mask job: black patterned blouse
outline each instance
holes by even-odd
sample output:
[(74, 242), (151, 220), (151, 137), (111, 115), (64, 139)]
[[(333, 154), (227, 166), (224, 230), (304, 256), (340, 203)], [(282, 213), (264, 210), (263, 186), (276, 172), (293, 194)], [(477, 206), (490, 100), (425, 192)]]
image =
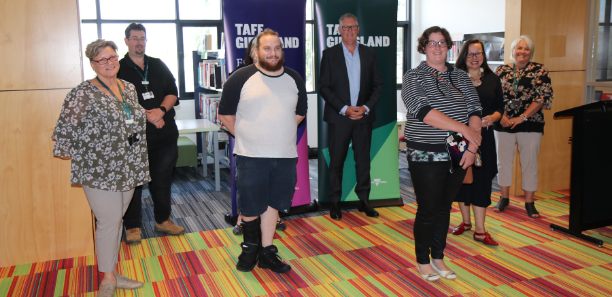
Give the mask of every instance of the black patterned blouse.
[[(504, 111), (506, 116), (511, 119), (518, 117), (527, 110), (530, 105), (534, 102), (543, 103), (543, 108), (550, 109), (552, 105), (552, 100), (554, 97), (550, 79), (546, 68), (541, 63), (530, 62), (527, 66), (521, 69), (516, 69), (516, 76), (513, 64), (504, 65), (497, 68), (495, 72), (500, 77), (502, 85), (504, 101)], [(545, 121), (541, 108), (524, 122), (518, 125), (513, 130), (510, 127), (504, 128), (499, 122), (494, 125), (494, 130), (499, 131), (512, 133), (521, 132), (543, 132)], [(515, 89), (515, 83), (519, 85)]]
[[(56, 141), (53, 150), (53, 154), (63, 158), (72, 157), (71, 164), (71, 185), (82, 185), (97, 189), (109, 191), (127, 191), (150, 181), (146, 136), (146, 111), (139, 105), (134, 85), (124, 80), (125, 92), (134, 122), (131, 126), (126, 123), (126, 113), (119, 102), (113, 97), (102, 92), (90, 82), (86, 81), (70, 91), (65, 99), (61, 112), (52, 137)], [(135, 133), (139, 139), (130, 145), (129, 137)]]

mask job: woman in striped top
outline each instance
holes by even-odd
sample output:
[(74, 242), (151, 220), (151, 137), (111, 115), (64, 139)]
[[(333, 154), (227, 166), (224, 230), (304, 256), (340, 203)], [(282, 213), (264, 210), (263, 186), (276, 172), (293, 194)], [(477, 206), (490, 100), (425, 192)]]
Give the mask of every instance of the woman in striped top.
[(425, 280), (435, 281), (441, 278), (456, 279), (456, 274), (447, 267), (443, 261), (452, 205), (465, 176), (467, 167), (473, 164), (476, 155), (469, 153), (464, 154), (459, 166), (450, 173), (449, 166), (450, 158), (445, 146), (445, 138), (452, 132), (460, 132), (469, 142), (468, 151), (476, 152), (481, 142), (481, 108), (477, 93), (467, 74), (446, 63), (447, 52), (453, 46), (448, 30), (436, 26), (426, 29), (418, 41), (418, 51), (426, 56), (426, 60), (417, 67), (408, 71), (404, 76), (401, 95), (407, 110), (407, 121), (404, 132), (407, 145), (407, 158), (416, 196), (418, 207), (414, 225), (415, 251), (418, 264), (417, 268)]

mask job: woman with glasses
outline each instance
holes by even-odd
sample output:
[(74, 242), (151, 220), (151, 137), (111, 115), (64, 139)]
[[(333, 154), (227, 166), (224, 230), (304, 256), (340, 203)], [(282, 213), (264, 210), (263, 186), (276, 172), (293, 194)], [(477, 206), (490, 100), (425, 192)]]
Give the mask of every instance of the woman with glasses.
[(499, 202), (494, 208), (494, 212), (502, 212), (509, 206), (509, 189), (512, 184), (513, 165), (515, 150), (518, 146), (522, 175), (522, 188), (525, 192), (525, 207), (527, 214), (530, 218), (539, 218), (539, 212), (535, 209), (534, 195), (538, 185), (538, 167), (537, 160), (545, 123), (542, 108), (550, 109), (552, 105), (553, 92), (547, 70), (543, 64), (531, 62), (535, 49), (535, 44), (529, 36), (523, 35), (514, 40), (511, 46), (511, 57), (514, 62), (496, 69), (496, 73), (501, 79), (504, 101), (504, 112), (500, 123), (494, 126), (498, 157), (498, 181), (500, 186), (501, 196)]
[(472, 205), (476, 225), (473, 239), (488, 245), (497, 246), (498, 244), (484, 228), (487, 207), (491, 204), (492, 181), (497, 173), (497, 157), (493, 129), (489, 127), (501, 119), (503, 112), (503, 94), (500, 79), (488, 66), (483, 42), (477, 39), (470, 39), (464, 43), (456, 62), (456, 67), (467, 72), (478, 94), (482, 108), (482, 114), (486, 116), (482, 117), (482, 142), (480, 148), (483, 166), (479, 167), (473, 167), (473, 183), (462, 185), (455, 200), (459, 203), (463, 221), (452, 231), (452, 235), (460, 235), (472, 228), (470, 213), (470, 205)]
[[(446, 29), (435, 26), (426, 29), (418, 40), (418, 51), (426, 56), (426, 60), (415, 68), (410, 70), (404, 75), (401, 95), (407, 110), (407, 120), (404, 133), (407, 145), (407, 157), (418, 206), (414, 226), (415, 251), (417, 260), (417, 268), (424, 280), (435, 281), (441, 278), (456, 279), (456, 275), (445, 263), (443, 259), (450, 218), (450, 210), (464, 178), (468, 167), (473, 164), (476, 152), (481, 142), (481, 108), (476, 90), (467, 74), (446, 62), (447, 54), (452, 45), (452, 41)], [(445, 146), (445, 141), (452, 131), (460, 133), (470, 142), (458, 166), (453, 165)]]
[(55, 128), (52, 138), (56, 141), (53, 150), (54, 155), (63, 158), (71, 158), (71, 184), (82, 186), (89, 204), (96, 218), (96, 242), (98, 269), (104, 275), (100, 283), (98, 296), (110, 297), (114, 295), (116, 288), (125, 289), (136, 289), (144, 284), (118, 274), (116, 267), (122, 231), (122, 218), (132, 197), (135, 187), (150, 181), (146, 139), (146, 112), (138, 103), (137, 95), (133, 84), (116, 78), (119, 67), (117, 48), (114, 42), (99, 39), (87, 45), (86, 52), (91, 66), (98, 76), (82, 83), (68, 93)]

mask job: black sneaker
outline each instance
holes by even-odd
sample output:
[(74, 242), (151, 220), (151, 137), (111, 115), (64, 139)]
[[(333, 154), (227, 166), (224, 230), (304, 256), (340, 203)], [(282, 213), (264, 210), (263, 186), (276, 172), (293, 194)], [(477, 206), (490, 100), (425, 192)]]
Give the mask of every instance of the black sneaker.
[(291, 266), (282, 262), (280, 256), (277, 255), (278, 251), (277, 246), (271, 245), (264, 248), (259, 251), (259, 263), (258, 265), (260, 268), (269, 269), (277, 273), (285, 273), (291, 270)]
[(285, 223), (281, 218), (278, 222), (277, 220), (276, 230), (281, 231), (285, 231), (287, 229), (287, 225)]
[(242, 251), (238, 258), (238, 262), (236, 266), (236, 269), (243, 272), (250, 272), (254, 268), (258, 261), (259, 244), (251, 243), (246, 243), (241, 243)]

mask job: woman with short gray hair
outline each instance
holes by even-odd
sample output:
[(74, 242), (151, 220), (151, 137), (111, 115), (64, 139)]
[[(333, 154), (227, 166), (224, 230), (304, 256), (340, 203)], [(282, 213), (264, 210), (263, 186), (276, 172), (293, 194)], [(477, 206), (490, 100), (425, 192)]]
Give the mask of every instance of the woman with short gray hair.
[(98, 269), (104, 275), (100, 283), (98, 297), (113, 297), (116, 288), (125, 289), (133, 289), (141, 287), (143, 283), (119, 275), (116, 269), (122, 230), (122, 218), (131, 200), (135, 187), (150, 181), (146, 139), (146, 112), (138, 103), (135, 87), (129, 82), (117, 79), (119, 67), (117, 48), (114, 42), (99, 39), (87, 45), (86, 54), (90, 61), (90, 65), (97, 74), (96, 78), (85, 81), (70, 91), (66, 97), (52, 137), (56, 141), (53, 150), (54, 155), (63, 158), (71, 158), (71, 184), (82, 186), (89, 204), (96, 218), (96, 241)]
[(522, 187), (525, 192), (525, 207), (527, 214), (530, 218), (539, 218), (539, 212), (535, 209), (534, 195), (538, 185), (538, 167), (537, 160), (545, 123), (542, 108), (550, 109), (552, 105), (553, 93), (551, 82), (548, 72), (544, 65), (532, 61), (535, 50), (535, 44), (529, 36), (523, 35), (514, 40), (511, 46), (511, 57), (514, 62), (496, 69), (496, 74), (501, 78), (504, 101), (504, 113), (500, 122), (493, 125), (495, 132), (498, 160), (498, 180), (501, 192), (500, 200), (494, 208), (494, 212), (503, 212), (509, 205), (509, 189), (512, 184), (512, 178), (515, 147), (518, 147), (522, 173)]

